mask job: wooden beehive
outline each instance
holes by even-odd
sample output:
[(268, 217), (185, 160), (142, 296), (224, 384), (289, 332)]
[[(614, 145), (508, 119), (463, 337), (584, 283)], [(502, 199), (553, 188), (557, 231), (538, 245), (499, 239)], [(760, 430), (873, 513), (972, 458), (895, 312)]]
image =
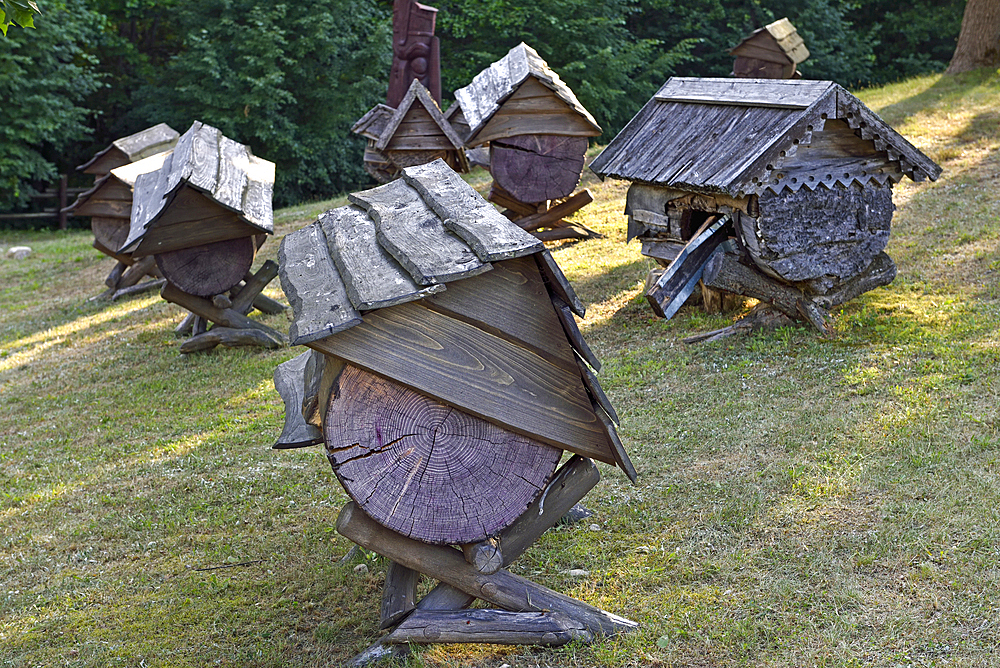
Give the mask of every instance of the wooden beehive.
[[(640, 238), (644, 254), (658, 259), (686, 285), (699, 272), (713, 249), (701, 246), (710, 236), (715, 247), (730, 235), (738, 244), (738, 257), (763, 282), (788, 287), (801, 298), (829, 307), (893, 279), (896, 269), (885, 253), (893, 210), (892, 187), (905, 175), (917, 181), (937, 178), (941, 169), (841, 86), (828, 81), (670, 78), (590, 166), (596, 174), (632, 181), (627, 197), (628, 239)], [(667, 314), (669, 302), (679, 297), (659, 282), (646, 293), (658, 313)], [(678, 273), (678, 259), (698, 264)]]
[(118, 139), (97, 154), (90, 160), (76, 168), (84, 173), (93, 174), (96, 181), (116, 168), (171, 149), (177, 141), (179, 134), (164, 122), (129, 136)]
[(468, 166), (462, 141), (427, 90), (418, 80), (414, 79), (396, 109), (381, 104), (376, 106), (354, 124), (352, 131), (367, 138), (368, 142), (364, 159), (367, 171), (380, 182), (387, 182), (397, 176), (402, 168), (426, 163), (440, 158), (457, 171), (468, 171)]
[[(616, 634), (634, 628), (636, 624), (556, 593), (503, 570), (600, 479), (591, 458), (622, 467), (634, 482), (635, 472), (616, 433), (617, 416), (593, 374), (599, 364), (578, 330), (573, 314), (583, 315), (583, 307), (542, 243), (503, 217), (440, 159), (428, 164), (402, 169), (402, 179), (348, 197), (352, 205), (326, 212), (316, 222), (285, 237), (279, 250), (282, 285), (295, 313), (289, 337), (312, 350), (277, 367), (274, 383), (285, 403), (285, 428), (275, 448), (323, 444), (338, 479), (354, 501), (343, 508), (336, 526), (343, 535), (391, 560), (383, 595), (382, 627), (397, 627), (352, 664), (406, 651), (406, 642), (491, 642), (550, 645)], [(417, 604), (417, 580), (421, 572), (443, 582)], [(463, 611), (479, 597), (500, 609)], [(564, 449), (576, 454), (556, 473)]]
[[(576, 326), (570, 310), (583, 308), (541, 243), (503, 218), (440, 159), (428, 165), (403, 169), (403, 179), (349, 197), (353, 205), (327, 212), (317, 222), (284, 238), (280, 252), (282, 285), (295, 312), (290, 338), (327, 356), (326, 366), (337, 368), (340, 392), (321, 413), (323, 434), (333, 466), (348, 492), (379, 522), (403, 534), (429, 542), (458, 543), (483, 539), (517, 518), (552, 473), (563, 449), (623, 467), (631, 476), (635, 474), (615, 434), (611, 408), (582, 358), (599, 367)], [(453, 436), (428, 453), (429, 441), (401, 436), (412, 433), (428, 434), (436, 423)], [(390, 451), (382, 444), (402, 438)], [(463, 526), (442, 528), (446, 520)], [(466, 510), (447, 510), (457, 503)]]
[(802, 76), (797, 72), (797, 66), (808, 58), (810, 54), (797, 30), (787, 18), (782, 18), (756, 31), (729, 51), (735, 57), (732, 76), (744, 78), (785, 79)]

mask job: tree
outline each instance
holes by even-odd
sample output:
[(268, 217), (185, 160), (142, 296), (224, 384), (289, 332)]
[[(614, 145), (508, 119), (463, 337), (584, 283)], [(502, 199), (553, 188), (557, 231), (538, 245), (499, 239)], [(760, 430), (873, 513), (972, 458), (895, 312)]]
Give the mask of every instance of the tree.
[(0, 0), (0, 31), (6, 36), (8, 29), (10, 25), (16, 25), (26, 28), (34, 28), (33, 20), (36, 13), (40, 15), (40, 11), (36, 3), (32, 0)]
[(957, 47), (945, 74), (954, 74), (972, 70), (981, 67), (1000, 65), (1000, 3), (995, 0), (968, 0), (963, 16)]
[(102, 18), (90, 10), (85, 0), (67, 0), (46, 8), (46, 17), (30, 35), (24, 31), (10, 31), (0, 50), (0, 97), (3, 101), (4, 118), (0, 126), (0, 210), (12, 208), (25, 202), (33, 186), (41, 186), (54, 179), (59, 172), (76, 165), (73, 146), (89, 134), (90, 109), (84, 105), (85, 98), (100, 85), (95, 59), (86, 52), (102, 23)]

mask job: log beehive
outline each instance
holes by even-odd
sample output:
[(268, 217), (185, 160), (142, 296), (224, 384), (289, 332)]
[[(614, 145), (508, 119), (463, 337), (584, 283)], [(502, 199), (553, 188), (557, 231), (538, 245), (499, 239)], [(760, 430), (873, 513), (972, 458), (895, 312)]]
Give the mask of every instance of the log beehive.
[(800, 77), (796, 67), (808, 58), (810, 54), (797, 30), (787, 18), (782, 18), (756, 31), (730, 50), (730, 54), (734, 56), (733, 76), (745, 78), (786, 79)]
[(353, 205), (325, 212), (317, 222), (284, 238), (280, 251), (282, 285), (294, 310), (291, 339), (314, 350), (275, 376), (286, 402), (287, 426), (280, 443), (286, 446), (324, 441), (334, 470), (352, 498), (377, 521), (402, 535), (433, 543), (469, 543), (494, 535), (517, 518), (550, 479), (563, 449), (621, 467), (634, 478), (635, 473), (615, 431), (616, 416), (589, 367), (600, 365), (578, 330), (572, 313), (582, 314), (582, 305), (541, 243), (505, 219), (441, 160), (402, 170), (402, 180), (348, 196)]
[[(867, 289), (890, 282), (896, 273), (885, 251), (893, 209), (892, 186), (905, 176), (917, 181), (937, 178), (942, 169), (841, 86), (828, 81), (671, 78), (590, 165), (595, 174), (632, 181), (627, 197), (628, 237), (642, 240), (643, 252), (669, 267), (701, 233), (725, 216), (738, 248), (734, 253), (765, 282), (777, 282), (797, 292), (801, 298), (829, 307), (856, 293), (859, 285)], [(668, 311), (662, 285), (653, 285), (647, 293), (658, 312)], [(701, 269), (681, 273), (686, 281)]]

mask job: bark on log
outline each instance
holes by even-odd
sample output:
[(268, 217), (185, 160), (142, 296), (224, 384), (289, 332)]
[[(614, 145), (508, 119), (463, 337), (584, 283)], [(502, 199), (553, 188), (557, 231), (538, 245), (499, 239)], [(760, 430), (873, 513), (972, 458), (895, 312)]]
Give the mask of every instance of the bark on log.
[(419, 572), (401, 565), (393, 561), (388, 566), (384, 585), (380, 616), (380, 629), (389, 628), (398, 622), (414, 609), (417, 597), (417, 587), (420, 576)]
[(256, 250), (253, 237), (248, 236), (155, 254), (156, 263), (163, 275), (168, 281), (189, 294), (201, 297), (208, 297), (227, 292), (243, 278), (252, 264)]
[(893, 260), (883, 251), (877, 256), (863, 273), (835, 287), (823, 295), (812, 298), (815, 302), (827, 308), (831, 308), (849, 301), (872, 289), (890, 284), (896, 276), (897, 270)]
[(227, 347), (256, 346), (272, 349), (280, 348), (284, 343), (281, 339), (258, 329), (237, 329), (226, 327), (214, 327), (210, 330), (194, 336), (183, 343), (179, 349), (182, 354), (211, 349), (219, 345)]
[(588, 643), (593, 640), (592, 634), (579, 622), (564, 614), (556, 612), (514, 612), (490, 609), (476, 609), (457, 611), (415, 611), (385, 638), (387, 643), (492, 643), (496, 644), (558, 646), (576, 640)]
[(504, 429), (396, 383), (349, 365), (340, 376), (337, 396), (332, 398), (323, 424), (328, 456), (341, 484), (369, 515), (393, 530), (410, 537), (436, 544), (457, 544), (477, 542), (496, 533), (513, 522), (543, 488), (559, 462), (560, 450)]
[(503, 556), (498, 539), (492, 538), (477, 543), (465, 544), (461, 546), (466, 561), (480, 572), (486, 574), (491, 574), (500, 570), (503, 566)]
[(483, 575), (467, 564), (459, 551), (447, 546), (425, 544), (388, 530), (364, 514), (352, 501), (342, 509), (337, 522), (337, 530), (355, 543), (420, 572), (447, 583), (471, 595), (490, 602), (503, 609), (520, 612), (554, 611), (563, 613), (580, 622), (595, 637), (610, 637), (637, 628), (636, 623), (554, 591), (503, 570), (491, 575)]
[(740, 262), (734, 253), (718, 252), (711, 257), (705, 267), (702, 277), (703, 282), (710, 287), (755, 298), (763, 302), (770, 304), (794, 320), (804, 320), (810, 323), (824, 335), (829, 335), (828, 312), (805, 296), (800, 290), (772, 278)]
[(588, 138), (556, 135), (521, 135), (495, 140), (490, 145), (490, 171), (496, 181), (508, 192), (521, 202), (537, 202), (565, 197), (573, 192), (580, 180), (588, 143)]

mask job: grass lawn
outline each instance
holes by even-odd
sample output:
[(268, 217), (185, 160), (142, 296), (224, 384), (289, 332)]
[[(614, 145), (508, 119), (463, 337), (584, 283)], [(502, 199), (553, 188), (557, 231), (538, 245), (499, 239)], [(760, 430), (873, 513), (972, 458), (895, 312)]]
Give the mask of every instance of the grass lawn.
[[(982, 71), (958, 77), (926, 77), (859, 94), (864, 101), (946, 170), (937, 183), (900, 183), (889, 253), (900, 268), (894, 284), (863, 295), (835, 312), (836, 336), (828, 340), (799, 327), (685, 347), (680, 338), (724, 326), (739, 314), (712, 315), (687, 306), (671, 321), (655, 319), (641, 292), (651, 262), (624, 240), (624, 183), (584, 178), (596, 201), (577, 215), (606, 238), (552, 247), (555, 256), (588, 307), (581, 327), (604, 365), (600, 379), (622, 418), (620, 433), (641, 477), (638, 486), (602, 464), (603, 480), (584, 501), (595, 517), (549, 533), (511, 569), (547, 586), (642, 623), (638, 631), (615, 640), (558, 649), (441, 645), (418, 648), (409, 665), (491, 668), (529, 666), (1000, 666), (1000, 80), (997, 72)], [(24, 261), (0, 259), (0, 666), (337, 666), (376, 639), (384, 560), (374, 555), (339, 562), (352, 545), (332, 528), (346, 498), (320, 448), (272, 452), (284, 413), (270, 376), (276, 366), (304, 350), (223, 349), (181, 357), (173, 331), (183, 311), (153, 295), (112, 303), (91, 301), (114, 262), (92, 249), (90, 232), (0, 232), (0, 248), (26, 243), (35, 251)], [(276, 211), (276, 238), (265, 245), (257, 263), (275, 256), (280, 236), (300, 227), (342, 199)], [(266, 317), (269, 326), (287, 331), (289, 316)], [(266, 293), (284, 301), (277, 280)]]

